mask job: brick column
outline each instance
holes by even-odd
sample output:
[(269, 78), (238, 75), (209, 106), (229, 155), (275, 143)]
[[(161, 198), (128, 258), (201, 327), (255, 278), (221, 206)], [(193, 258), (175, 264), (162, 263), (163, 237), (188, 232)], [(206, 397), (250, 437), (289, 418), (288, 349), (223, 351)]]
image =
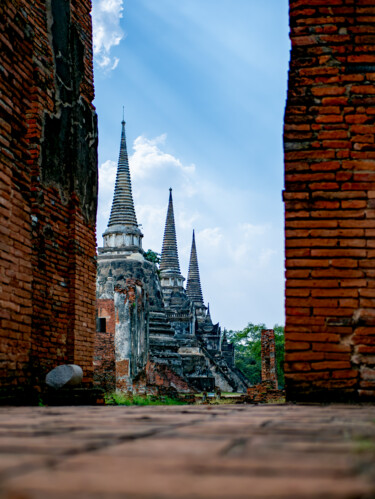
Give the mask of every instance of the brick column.
[(35, 387), (43, 385), (46, 372), (58, 364), (75, 362), (83, 366), (85, 386), (92, 384), (93, 343), (95, 330), (95, 303), (96, 241), (95, 232), (97, 189), (97, 133), (96, 116), (92, 101), (94, 97), (92, 63), (91, 0), (1, 0), (0, 7), (1, 82), (0, 87), (0, 306), (0, 393), (34, 392)]
[(277, 376), (276, 368), (275, 347), (275, 338), (273, 328), (268, 330), (262, 330), (261, 335), (261, 350), (262, 372), (262, 382), (271, 382), (275, 389), (279, 388), (278, 387)]
[(290, 0), (290, 29), (292, 46), (284, 134), (285, 170), (286, 290), (285, 367), (286, 391), (288, 400), (345, 400), (375, 397), (375, 86), (375, 5), (373, 0)]

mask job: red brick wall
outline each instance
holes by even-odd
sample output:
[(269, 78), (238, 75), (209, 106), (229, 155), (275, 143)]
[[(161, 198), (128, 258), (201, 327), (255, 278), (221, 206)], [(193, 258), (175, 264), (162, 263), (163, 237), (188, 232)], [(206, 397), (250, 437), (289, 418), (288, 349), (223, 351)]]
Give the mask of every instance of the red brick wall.
[[(97, 317), (106, 319), (106, 332), (96, 331), (94, 357), (94, 383), (108, 392), (114, 390), (132, 391), (133, 379), (145, 368), (148, 358), (148, 297), (140, 280), (132, 278), (127, 278), (116, 282), (111, 293), (108, 289), (103, 298), (97, 299)], [(99, 282), (101, 277), (99, 259)]]
[(275, 351), (275, 337), (273, 328), (268, 330), (261, 330), (261, 354), (262, 370), (261, 374), (262, 378), (262, 382), (269, 382), (276, 390), (278, 387)]
[(170, 394), (177, 393), (193, 393), (195, 389), (188, 385), (184, 379), (177, 375), (165, 364), (158, 364), (151, 361), (148, 361), (144, 370), (135, 378), (133, 385), (133, 390), (138, 393), (157, 394), (162, 394), (170, 392)]
[(106, 318), (106, 332), (96, 332), (94, 356), (94, 383), (107, 391), (115, 390), (116, 386), (115, 346), (115, 307), (113, 299), (99, 299), (97, 302), (97, 312), (98, 318)]
[(290, 0), (290, 23), (292, 47), (284, 135), (285, 163), (286, 295), (286, 383), (287, 397), (292, 400), (344, 400), (375, 397), (375, 83), (375, 2), (371, 0)]
[[(3, 0), (0, 5), (0, 217), (0, 383), (3, 389), (39, 385), (49, 369), (61, 363), (73, 362), (82, 366), (86, 383), (92, 382), (93, 341), (95, 329), (95, 224), (97, 178), (96, 167), (96, 117), (92, 106), (93, 92), (90, 0), (68, 2), (59, 0)], [(72, 90), (64, 93), (63, 84), (72, 86)]]

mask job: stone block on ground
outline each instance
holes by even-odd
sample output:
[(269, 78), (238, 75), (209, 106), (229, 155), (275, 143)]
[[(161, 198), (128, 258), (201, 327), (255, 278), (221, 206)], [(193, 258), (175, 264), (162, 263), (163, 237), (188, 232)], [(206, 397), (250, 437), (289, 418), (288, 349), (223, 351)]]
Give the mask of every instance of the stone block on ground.
[(50, 387), (55, 389), (59, 389), (66, 386), (74, 386), (78, 385), (82, 382), (83, 374), (82, 368), (77, 365), (72, 364), (68, 365), (62, 365), (58, 366), (49, 372), (46, 376), (46, 384)]

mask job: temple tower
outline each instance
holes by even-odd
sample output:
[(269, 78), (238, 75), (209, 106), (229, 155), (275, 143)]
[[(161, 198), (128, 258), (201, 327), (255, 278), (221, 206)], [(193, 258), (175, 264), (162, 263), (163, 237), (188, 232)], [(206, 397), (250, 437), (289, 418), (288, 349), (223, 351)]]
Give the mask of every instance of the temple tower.
[(220, 344), (221, 330), (219, 324), (213, 324), (211, 318), (210, 309), (204, 304), (201, 286), (195, 238), (195, 233), (193, 229), (192, 242), (186, 292), (195, 307), (195, 313), (197, 321), (196, 333), (203, 342), (208, 350), (219, 352), (220, 350)]
[(204, 322), (206, 318), (206, 314), (207, 308), (204, 304), (201, 286), (198, 262), (195, 239), (195, 231), (193, 230), (192, 242), (190, 258), (186, 291), (188, 296), (193, 303), (195, 307), (197, 316), (199, 322)]
[[(186, 310), (191, 308), (190, 301), (183, 286), (185, 278), (181, 275), (178, 254), (173, 204), (172, 191), (170, 187), (169, 192), (169, 199), (162, 249), (160, 267), (160, 280), (163, 291), (164, 301), (166, 308), (172, 310)], [(192, 333), (191, 327), (188, 333)]]
[(109, 389), (131, 390), (133, 380), (137, 374), (145, 368), (148, 359), (149, 343), (149, 288), (148, 283), (156, 272), (151, 263), (145, 261), (142, 248), (142, 234), (137, 223), (133, 200), (125, 131), (125, 122), (123, 118), (121, 136), (120, 149), (112, 208), (107, 228), (103, 235), (104, 247), (98, 249), (97, 298), (97, 311), (98, 321), (95, 351), (95, 360), (96, 364), (95, 375), (96, 382)]
[(164, 235), (162, 249), (160, 266), (159, 267), (162, 288), (166, 290), (170, 288), (183, 288), (184, 277), (181, 274), (180, 270), (178, 254), (175, 224), (173, 204), (172, 193), (172, 187), (169, 190), (169, 200)]
[(112, 252), (115, 250), (131, 253), (138, 252), (143, 253), (142, 248), (142, 241), (143, 235), (138, 226), (134, 207), (126, 141), (125, 124), (124, 119), (121, 123), (122, 127), (119, 158), (116, 179), (114, 195), (110, 217), (107, 228), (103, 235), (104, 243), (104, 249), (108, 248)]
[[(104, 247), (98, 249), (97, 308), (98, 312), (98, 327), (95, 357), (97, 365), (96, 374), (97, 382), (108, 389), (133, 390), (135, 378), (146, 370), (146, 366), (155, 365), (164, 365), (173, 370), (177, 375), (182, 375), (182, 361), (178, 352), (179, 345), (174, 337), (175, 332), (167, 318), (164, 307), (162, 291), (155, 263), (145, 260), (142, 245), (142, 234), (138, 225), (133, 201), (125, 132), (125, 122), (123, 119), (119, 159), (112, 208), (107, 229), (103, 235)], [(147, 376), (158, 368), (152, 367)], [(107, 382), (109, 378), (111, 385)]]
[(176, 333), (177, 337), (195, 336), (195, 320), (194, 307), (185, 290), (183, 284), (185, 279), (180, 272), (174, 214), (172, 192), (171, 187), (169, 190), (169, 198), (165, 228), (162, 249), (160, 267), (160, 279), (163, 292), (163, 297), (167, 315)]

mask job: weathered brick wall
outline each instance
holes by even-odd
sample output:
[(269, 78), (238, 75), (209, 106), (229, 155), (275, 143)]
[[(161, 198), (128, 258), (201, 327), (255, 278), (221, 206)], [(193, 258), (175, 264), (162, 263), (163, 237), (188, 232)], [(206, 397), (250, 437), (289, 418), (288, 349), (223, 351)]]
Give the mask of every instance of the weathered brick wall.
[(148, 297), (141, 280), (130, 278), (124, 278), (124, 271), (118, 280), (112, 278), (112, 271), (106, 280), (103, 273), (99, 271), (98, 281), (102, 283), (98, 285), (97, 314), (99, 318), (106, 318), (106, 332), (96, 331), (94, 357), (94, 383), (107, 391), (115, 390), (132, 391), (134, 378), (144, 369), (148, 360), (149, 345), (148, 332), (149, 311), (148, 306)]
[(191, 393), (195, 391), (184, 379), (179, 376), (166, 365), (155, 363), (151, 361), (148, 361), (144, 370), (134, 379), (133, 388), (136, 393), (143, 393), (155, 395), (160, 394), (166, 394), (175, 395), (178, 393)]
[(262, 381), (261, 383), (247, 388), (246, 402), (251, 403), (264, 403), (279, 402), (279, 403), (285, 399), (285, 391), (275, 388), (274, 383), (267, 381)]
[(106, 319), (106, 331), (104, 332), (97, 331), (95, 337), (94, 360), (94, 383), (108, 392), (115, 390), (116, 386), (115, 346), (115, 308), (113, 299), (97, 299), (97, 312), (98, 318)]
[(82, 366), (87, 384), (92, 381), (93, 342), (95, 329), (95, 229), (97, 186), (97, 134), (96, 117), (92, 104), (93, 92), (90, 0), (3, 0), (0, 6), (0, 158), (1, 162), (0, 181), (1, 244), (0, 250), (0, 382), (3, 390), (40, 384), (47, 370), (61, 363), (73, 362)]
[(261, 372), (262, 382), (267, 382), (273, 386), (277, 390), (278, 386), (276, 365), (275, 348), (275, 337), (273, 328), (268, 330), (261, 330)]
[(375, 396), (375, 107), (375, 4), (373, 0), (290, 0), (290, 24), (292, 45), (284, 135), (285, 161), (286, 296), (286, 389), (289, 400), (345, 400)]

